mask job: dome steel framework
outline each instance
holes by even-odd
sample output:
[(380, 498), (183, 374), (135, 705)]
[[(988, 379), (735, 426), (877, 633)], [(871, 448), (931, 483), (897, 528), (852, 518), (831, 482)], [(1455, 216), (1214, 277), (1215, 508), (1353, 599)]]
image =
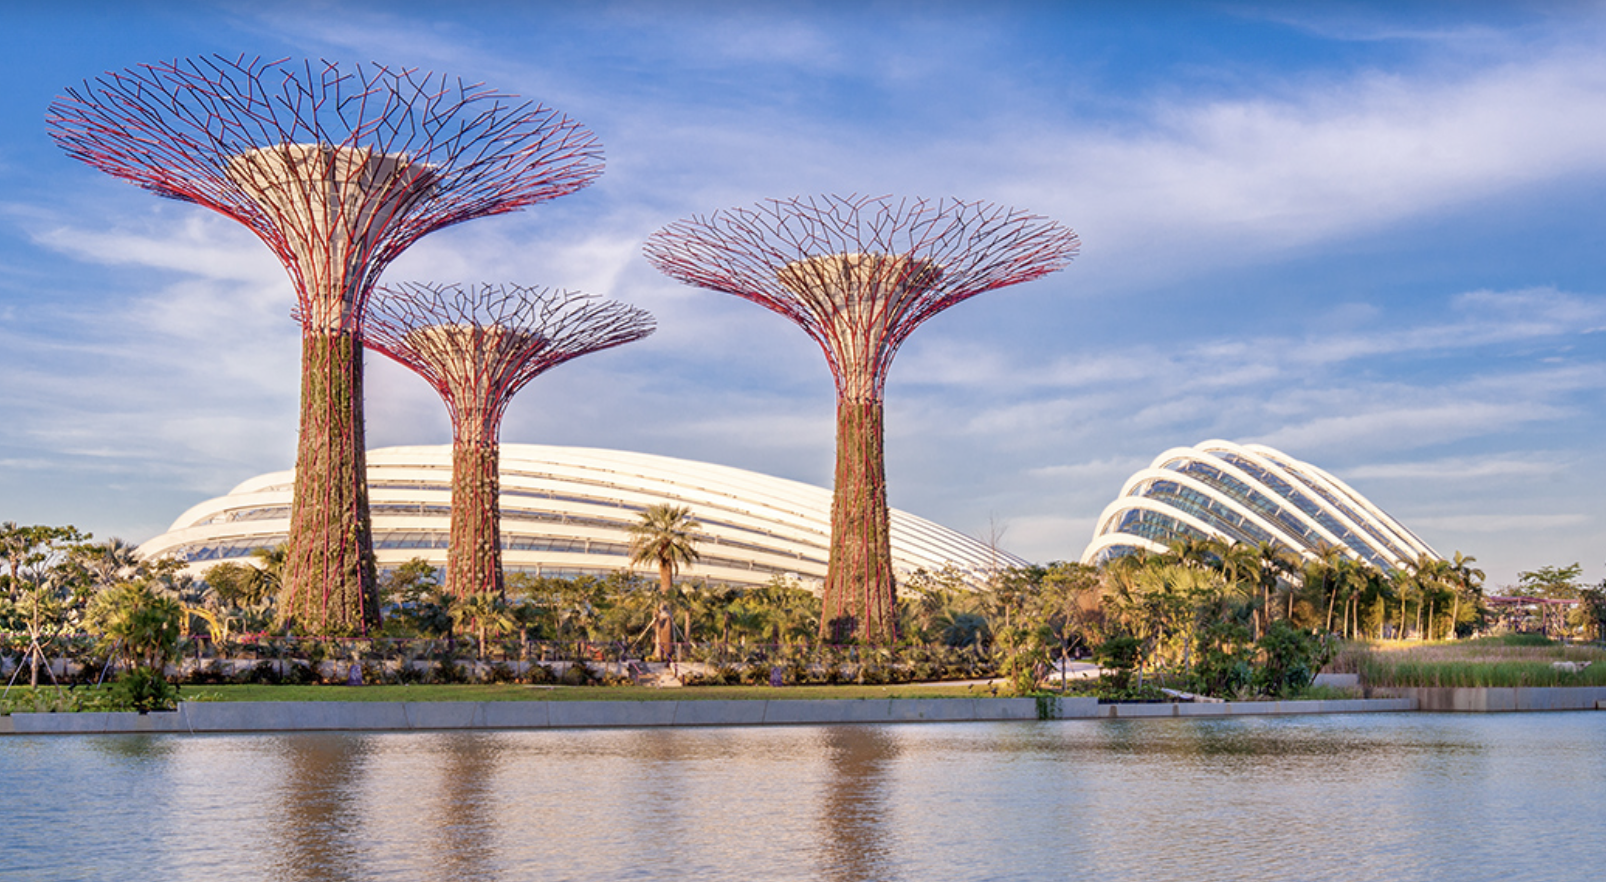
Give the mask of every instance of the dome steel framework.
[(1126, 481), (1117, 499), (1104, 510), (1081, 560), (1092, 565), (1138, 550), (1163, 551), (1175, 540), (1211, 538), (1255, 544), (1270, 541), (1313, 559), (1321, 546), (1336, 546), (1344, 555), (1387, 572), (1416, 562), (1421, 556), (1440, 557), (1431, 547), (1361, 494), (1323, 470), (1266, 446), (1213, 440), (1198, 445), (1168, 450)]

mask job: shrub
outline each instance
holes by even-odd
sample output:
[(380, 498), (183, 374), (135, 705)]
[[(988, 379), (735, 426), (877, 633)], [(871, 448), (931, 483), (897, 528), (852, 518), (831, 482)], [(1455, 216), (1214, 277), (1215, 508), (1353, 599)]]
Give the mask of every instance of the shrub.
[(1252, 684), (1258, 694), (1270, 696), (1286, 696), (1307, 688), (1329, 656), (1329, 649), (1313, 634), (1299, 630), (1281, 619), (1273, 622), (1256, 645), (1262, 657), (1261, 665), (1255, 673)]
[(1256, 670), (1252, 664), (1254, 653), (1249, 643), (1248, 629), (1234, 622), (1222, 621), (1205, 628), (1200, 634), (1198, 658), (1194, 666), (1189, 685), (1192, 691), (1211, 696), (1236, 697), (1246, 692), (1252, 684)]
[(1095, 660), (1106, 672), (1101, 679), (1107, 679), (1112, 688), (1119, 691), (1127, 689), (1132, 675), (1142, 657), (1143, 647), (1142, 641), (1130, 635), (1116, 635), (1095, 646), (1093, 651)]
[(151, 668), (136, 667), (122, 673), (112, 685), (110, 692), (111, 703), (119, 709), (132, 710), (145, 714), (153, 710), (164, 711), (176, 709), (179, 693), (178, 687), (169, 682), (161, 672)]
[(586, 664), (578, 661), (569, 665), (558, 680), (565, 685), (574, 686), (581, 686), (588, 685), (593, 682), (593, 678)]

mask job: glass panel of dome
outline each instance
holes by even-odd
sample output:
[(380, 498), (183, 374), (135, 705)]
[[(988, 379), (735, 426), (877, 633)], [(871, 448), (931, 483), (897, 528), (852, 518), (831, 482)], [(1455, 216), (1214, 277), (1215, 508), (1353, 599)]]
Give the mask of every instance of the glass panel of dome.
[(1208, 537), (1204, 532), (1171, 516), (1147, 509), (1134, 508), (1128, 511), (1121, 519), (1119, 532), (1129, 535), (1139, 536), (1161, 544), (1168, 545), (1180, 538), (1204, 539)]

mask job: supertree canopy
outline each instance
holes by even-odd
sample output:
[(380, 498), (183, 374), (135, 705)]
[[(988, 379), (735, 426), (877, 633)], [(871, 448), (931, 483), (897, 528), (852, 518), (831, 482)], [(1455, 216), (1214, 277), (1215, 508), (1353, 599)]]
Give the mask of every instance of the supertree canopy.
[(838, 392), (837, 445), (831, 548), (820, 629), (821, 639), (884, 642), (896, 638), (896, 600), (889, 545), (883, 442), (883, 389), (895, 352), (919, 324), (948, 307), (985, 291), (1034, 279), (1065, 267), (1079, 249), (1076, 234), (1052, 220), (981, 202), (830, 196), (765, 202), (672, 223), (648, 238), (644, 251), (657, 269), (688, 284), (733, 294), (778, 312), (797, 324), (822, 346)]
[(312, 633), (365, 633), (379, 622), (366, 488), (362, 402), (362, 346), (357, 334), (369, 294), (383, 269), (417, 238), (448, 225), (533, 205), (582, 188), (602, 173), (600, 149), (591, 133), (559, 112), (461, 81), (407, 69), (206, 57), (109, 72), (54, 100), (47, 118), (52, 137), (72, 156), (162, 196), (210, 207), (246, 225), (274, 251), (292, 278), (303, 332), (303, 368), (299, 444), (281, 617)]
[(360, 335), (366, 344), (417, 372), (443, 397), (453, 425), (453, 477), (447, 587), (456, 596), (503, 591), (499, 513), (499, 426), (508, 403), (519, 389), (548, 369), (578, 356), (638, 340), (652, 333), (655, 324), (647, 312), (624, 304), (563, 291), (509, 285), (468, 287), (406, 284), (380, 288), (370, 303)]

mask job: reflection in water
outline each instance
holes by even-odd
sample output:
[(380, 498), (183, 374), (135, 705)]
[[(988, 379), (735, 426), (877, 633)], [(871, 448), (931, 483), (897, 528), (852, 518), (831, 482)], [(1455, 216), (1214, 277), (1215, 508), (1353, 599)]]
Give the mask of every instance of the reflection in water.
[(1457, 882), (1593, 881), (1605, 863), (1606, 712), (1503, 715), (1383, 715), (1316, 718), (1052, 722), (657, 730), (0, 738), (0, 878), (45, 882), (110, 878), (125, 882), (219, 882), (232, 879), (461, 881), (480, 880), (1100, 879), (1290, 879), (1347, 882), (1456, 878)]
[(277, 841), (273, 877), (308, 882), (334, 882), (351, 878), (351, 869), (361, 864), (364, 829), (360, 791), (362, 764), (368, 745), (366, 736), (318, 733), (283, 739), (280, 759), (284, 767), (272, 829)]
[(896, 742), (887, 728), (839, 726), (826, 729), (821, 740), (829, 771), (820, 798), (820, 842), (821, 875), (831, 880), (868, 880), (882, 877), (888, 851), (887, 834), (886, 779), (888, 768), (897, 756)]
[(492, 878), (492, 868), (495, 862), (494, 845), (496, 793), (495, 780), (500, 749), (494, 735), (475, 733), (444, 753), (432, 827), (432, 862), (440, 873), (450, 878), (469, 880)]

